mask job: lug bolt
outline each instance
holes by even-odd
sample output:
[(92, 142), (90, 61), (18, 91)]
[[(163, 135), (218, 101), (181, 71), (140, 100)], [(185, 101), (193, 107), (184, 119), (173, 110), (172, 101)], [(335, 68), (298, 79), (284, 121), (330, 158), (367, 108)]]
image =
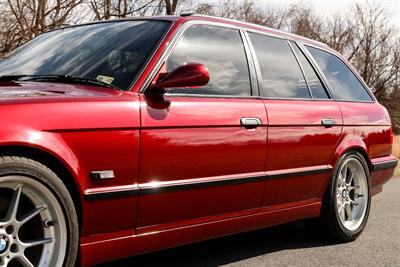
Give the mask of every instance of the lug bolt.
[(7, 234), (12, 235), (10, 234), (14, 233), (15, 228), (13, 227), (15, 226), (10, 225), (5, 228), (7, 229), (5, 229)]

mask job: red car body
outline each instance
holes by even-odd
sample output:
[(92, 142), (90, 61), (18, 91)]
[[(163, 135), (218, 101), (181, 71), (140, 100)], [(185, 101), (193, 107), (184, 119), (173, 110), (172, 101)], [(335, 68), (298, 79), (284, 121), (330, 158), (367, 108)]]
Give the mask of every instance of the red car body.
[[(283, 100), (256, 98), (241, 99), (227, 98), (205, 98), (166, 96), (160, 101), (143, 93), (147, 78), (154, 70), (170, 42), (185, 23), (193, 20), (224, 24), (244, 29), (251, 29), (306, 43), (329, 50), (326, 46), (308, 39), (254, 25), (204, 16), (182, 16), (174, 17), (148, 18), (172, 21), (173, 25), (130, 91), (121, 91), (92, 86), (21, 81), (0, 83), (1, 100), (0, 111), (1, 121), (0, 150), (18, 150), (38, 155), (64, 172), (63, 178), (72, 194), (79, 213), (81, 236), (80, 242), (81, 264), (85, 266), (188, 243), (311, 217), (320, 215), (322, 198), (331, 177), (332, 170), (340, 156), (348, 150), (356, 150), (364, 155), (370, 167), (373, 194), (378, 193), (393, 174), (398, 159), (391, 155), (392, 141), (391, 123), (386, 109), (376, 101), (365, 103), (328, 100)], [(242, 117), (258, 117), (263, 124), (256, 129), (246, 129), (239, 124)], [(107, 180), (93, 180), (90, 173), (97, 170), (113, 170), (116, 178)], [(320, 120), (325, 118), (333, 118), (337, 124), (331, 127), (323, 127)]]

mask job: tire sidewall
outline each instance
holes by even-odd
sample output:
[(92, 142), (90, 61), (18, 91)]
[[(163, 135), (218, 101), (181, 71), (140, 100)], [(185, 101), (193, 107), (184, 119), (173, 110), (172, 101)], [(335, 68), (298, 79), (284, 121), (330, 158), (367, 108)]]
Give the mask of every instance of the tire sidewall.
[(76, 210), (71, 197), (67, 189), (58, 176), (52, 171), (45, 166), (35, 161), (26, 158), (16, 157), (0, 157), (0, 181), (3, 176), (16, 175), (24, 176), (27, 179), (33, 179), (41, 183), (49, 189), (57, 200), (63, 211), (67, 228), (67, 248), (63, 266), (68, 267), (75, 266), (75, 262), (77, 257), (79, 234), (79, 229)]
[[(335, 167), (333, 175), (331, 180), (329, 194), (330, 211), (329, 214), (330, 214), (335, 232), (340, 235), (340, 239), (344, 240), (349, 241), (355, 240), (361, 233), (364, 229), (368, 220), (371, 204), (371, 195), (370, 174), (368, 166), (363, 156), (358, 152), (351, 151), (346, 153), (340, 158)], [(344, 227), (344, 225), (342, 224), (337, 211), (336, 202), (336, 186), (339, 175), (340, 170), (344, 162), (350, 158), (353, 158), (359, 161), (362, 165), (366, 176), (366, 180), (368, 191), (368, 197), (366, 210), (365, 215), (361, 224), (356, 230), (350, 230)]]

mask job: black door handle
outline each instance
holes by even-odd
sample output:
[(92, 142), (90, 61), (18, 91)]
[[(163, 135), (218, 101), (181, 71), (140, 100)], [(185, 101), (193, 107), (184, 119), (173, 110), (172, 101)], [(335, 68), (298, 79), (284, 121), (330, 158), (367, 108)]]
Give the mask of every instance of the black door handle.
[(327, 128), (332, 127), (335, 125), (336, 125), (336, 121), (334, 119), (330, 118), (325, 118), (327, 119), (322, 119), (321, 122), (322, 125)]

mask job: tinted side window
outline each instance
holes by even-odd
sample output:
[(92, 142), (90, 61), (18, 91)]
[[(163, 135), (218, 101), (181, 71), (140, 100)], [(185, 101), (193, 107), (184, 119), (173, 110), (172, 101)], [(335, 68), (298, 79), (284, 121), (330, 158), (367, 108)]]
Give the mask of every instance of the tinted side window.
[(228, 95), (247, 96), (251, 95), (249, 72), (248, 66), (243, 43), (239, 31), (217, 27), (201, 25), (194, 25), (186, 30), (172, 53), (167, 61), (167, 72), (181, 65), (192, 62), (204, 64), (209, 69), (210, 79), (209, 84), (201, 88), (181, 89), (177, 89), (169, 90), (169, 92), (176, 93), (204, 94), (217, 95)]
[(282, 98), (310, 98), (310, 94), (297, 61), (291, 49), (285, 40), (252, 33), (249, 33), (250, 38), (254, 48), (261, 70), (262, 78), (261, 91), (261, 95), (265, 97)]
[(327, 99), (329, 98), (327, 93), (326, 93), (325, 89), (320, 80), (316, 74), (314, 70), (305, 56), (302, 52), (298, 47), (296, 43), (292, 42), (291, 43), (291, 44), (299, 60), (301, 66), (304, 72), (307, 82), (312, 94), (313, 98), (320, 99)]
[(328, 80), (330, 90), (332, 93), (334, 98), (338, 100), (365, 101), (370, 101), (372, 100), (370, 96), (364, 87), (349, 68), (338, 57), (330, 53), (311, 47), (307, 47), (307, 48), (314, 58), (324, 73)]

